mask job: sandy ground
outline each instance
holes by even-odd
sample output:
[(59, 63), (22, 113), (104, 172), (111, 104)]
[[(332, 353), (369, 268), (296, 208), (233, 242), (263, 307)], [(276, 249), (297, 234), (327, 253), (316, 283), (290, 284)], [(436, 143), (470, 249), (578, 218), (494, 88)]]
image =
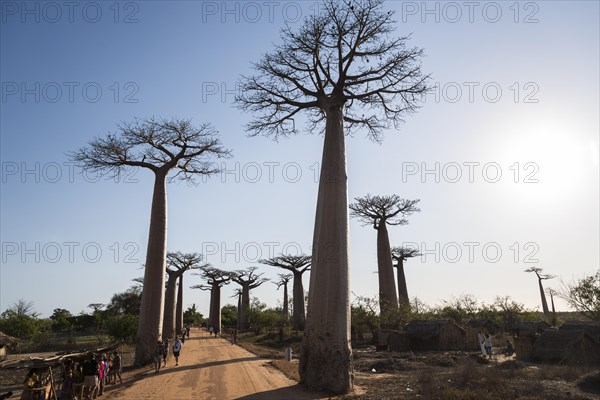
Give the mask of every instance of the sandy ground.
[(100, 399), (110, 400), (167, 399), (185, 400), (190, 399), (213, 399), (224, 400), (229, 399), (262, 400), (289, 399), (298, 400), (327, 398), (304, 390), (302, 386), (289, 379), (278, 370), (268, 364), (268, 360), (260, 358), (236, 345), (232, 345), (224, 339), (211, 337), (205, 331), (191, 331), (191, 338), (186, 340), (179, 359), (179, 366), (175, 366), (174, 358), (170, 355), (165, 368), (156, 373), (152, 370), (125, 377), (123, 385), (108, 385), (107, 390)]

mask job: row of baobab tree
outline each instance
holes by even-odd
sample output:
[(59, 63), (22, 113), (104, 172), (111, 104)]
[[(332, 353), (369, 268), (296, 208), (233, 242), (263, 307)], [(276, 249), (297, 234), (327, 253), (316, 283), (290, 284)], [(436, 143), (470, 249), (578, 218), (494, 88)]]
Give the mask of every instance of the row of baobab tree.
[[(383, 0), (324, 0), (319, 14), (307, 16), (300, 26), (286, 26), (281, 32), (281, 43), (253, 64), (254, 74), (240, 78), (241, 92), (235, 101), (241, 110), (254, 113), (255, 117), (246, 127), (251, 136), (262, 134), (276, 139), (299, 132), (294, 119), (302, 114), (308, 118), (308, 132), (323, 132), (324, 138), (312, 247), (309, 294), (300, 364), (300, 379), (311, 389), (346, 394), (353, 386), (352, 353), (350, 343), (350, 309), (348, 229), (348, 202), (345, 135), (363, 128), (370, 140), (381, 143), (385, 128), (397, 128), (406, 116), (416, 111), (423, 94), (429, 90), (428, 76), (421, 73), (422, 49), (406, 47), (409, 37), (393, 35), (397, 27), (393, 12), (384, 9)], [(191, 180), (198, 175), (211, 175), (217, 172), (211, 159), (231, 156), (231, 152), (223, 146), (214, 128), (209, 123), (194, 127), (189, 120), (142, 119), (120, 125), (118, 134), (92, 140), (89, 145), (73, 153), (72, 158), (85, 170), (117, 175), (125, 169), (140, 167), (150, 170), (155, 178), (135, 360), (138, 365), (150, 361), (152, 345), (161, 336), (163, 323), (167, 228), (167, 181), (178, 179)], [(385, 218), (378, 217), (377, 225), (382, 231), (387, 223)], [(390, 304), (394, 302), (390, 289), (385, 289)], [(389, 263), (384, 272), (389, 276)]]

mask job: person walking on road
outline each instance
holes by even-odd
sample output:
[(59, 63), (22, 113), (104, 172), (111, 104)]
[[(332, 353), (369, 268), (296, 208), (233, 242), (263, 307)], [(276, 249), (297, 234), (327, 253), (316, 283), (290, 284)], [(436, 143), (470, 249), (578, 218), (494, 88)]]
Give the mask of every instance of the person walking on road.
[(179, 338), (179, 336), (176, 336), (172, 346), (173, 352), (173, 354), (175, 358), (176, 364), (174, 365), (178, 366), (178, 361), (182, 345), (182, 341)]
[(160, 371), (162, 359), (163, 357), (163, 344), (159, 339), (156, 344), (156, 345), (153, 356), (155, 371), (156, 374)]

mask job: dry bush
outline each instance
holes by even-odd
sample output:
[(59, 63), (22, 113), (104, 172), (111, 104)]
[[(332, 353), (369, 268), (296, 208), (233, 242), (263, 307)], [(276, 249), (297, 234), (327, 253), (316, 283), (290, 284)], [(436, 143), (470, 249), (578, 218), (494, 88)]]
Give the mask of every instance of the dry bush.
[(298, 382), (300, 381), (299, 368), (299, 363), (290, 362), (285, 360), (274, 360), (270, 363), (275, 367), (285, 374), (289, 378)]
[(581, 390), (592, 393), (600, 394), (600, 371), (595, 371), (585, 375), (577, 380), (577, 385)]

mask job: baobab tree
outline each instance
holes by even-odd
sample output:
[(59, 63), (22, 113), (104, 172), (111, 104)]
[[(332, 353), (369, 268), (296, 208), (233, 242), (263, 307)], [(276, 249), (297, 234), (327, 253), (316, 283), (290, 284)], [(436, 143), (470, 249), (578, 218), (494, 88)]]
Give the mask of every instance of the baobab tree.
[[(223, 147), (215, 129), (207, 122), (195, 128), (190, 120), (182, 119), (137, 119), (130, 123), (122, 123), (118, 125), (118, 132), (91, 140), (88, 145), (69, 155), (82, 170), (114, 177), (118, 177), (128, 169), (141, 167), (154, 173), (154, 181), (141, 308), (136, 342), (135, 365), (139, 366), (151, 362), (153, 346), (161, 337), (162, 330), (165, 282), (167, 230), (167, 198), (166, 183), (176, 180), (193, 181), (196, 175), (210, 175), (220, 172), (210, 160), (214, 158), (229, 157), (230, 151)], [(169, 175), (173, 170), (177, 173)]]
[(542, 273), (543, 269), (539, 267), (530, 267), (523, 272), (531, 273), (531, 272), (535, 273), (538, 279), (538, 282), (540, 293), (542, 303), (542, 307), (544, 315), (548, 318), (550, 318), (550, 314), (543, 286), (542, 281), (552, 279), (556, 277), (555, 275), (547, 274)]
[(239, 288), (234, 290), (234, 294), (230, 297), (233, 298), (237, 298), (237, 311), (236, 328), (238, 331), (242, 328), (240, 324), (242, 315), (241, 316), (242, 304), (242, 290), (243, 289)]
[(295, 330), (303, 330), (305, 326), (305, 306), (304, 291), (302, 279), (303, 274), (311, 269), (311, 256), (305, 255), (283, 255), (267, 259), (262, 259), (258, 261), (260, 263), (288, 270), (293, 274), (293, 310), (292, 325)]
[(278, 274), (279, 278), (278, 282), (273, 282), (277, 287), (278, 291), (280, 287), (284, 287), (283, 294), (283, 304), (282, 313), (287, 325), (289, 319), (288, 294), (288, 284), (294, 275), (290, 274)]
[(391, 250), (392, 259), (396, 261), (395, 267), (397, 268), (397, 279), (399, 302), (400, 305), (404, 304), (409, 306), (410, 302), (404, 270), (404, 263), (407, 259), (421, 255), (418, 249), (413, 248), (399, 247), (393, 247)]
[[(186, 271), (208, 266), (208, 264), (201, 265), (203, 257), (197, 253), (167, 252), (167, 267), (166, 272), (168, 276), (166, 287), (164, 313), (164, 318), (162, 336), (168, 338), (172, 338), (181, 331), (181, 327), (176, 331), (176, 322), (177, 316), (176, 309), (181, 306), (183, 299), (183, 289), (180, 282), (179, 292), (176, 292), (177, 283)], [(181, 295), (181, 299), (177, 300), (178, 293)]]
[(377, 230), (377, 253), (379, 288), (379, 296), (380, 314), (382, 318), (382, 326), (385, 325), (383, 317), (392, 315), (397, 311), (398, 301), (394, 279), (394, 275), (391, 251), (387, 226), (405, 225), (409, 222), (405, 217), (420, 211), (417, 205), (420, 200), (413, 200), (403, 199), (396, 195), (382, 196), (372, 196), (368, 194), (364, 197), (355, 198), (355, 203), (350, 204), (350, 216), (372, 226)]
[(551, 315), (552, 315), (551, 320), (551, 325), (556, 327), (557, 323), (557, 319), (554, 301), (554, 296), (559, 294), (556, 290), (552, 288), (549, 288), (545, 291), (549, 294), (551, 302), (551, 310), (552, 308)]
[(256, 274), (255, 272), (259, 267), (250, 267), (245, 270), (239, 270), (230, 272), (230, 279), (241, 286), (242, 293), (241, 300), (241, 309), (238, 309), (238, 315), (240, 319), (239, 324), (239, 329), (243, 331), (248, 330), (248, 314), (250, 307), (250, 295), (249, 297), (250, 290), (258, 287), (269, 280), (268, 278), (262, 278), (262, 274)]
[(240, 109), (255, 113), (256, 117), (246, 126), (251, 135), (265, 135), (276, 139), (299, 132), (295, 118), (303, 114), (308, 117), (308, 132), (325, 132), (313, 240), (313, 271), (310, 282), (307, 319), (300, 363), (301, 380), (312, 389), (346, 394), (352, 387), (352, 358), (350, 344), (350, 319), (348, 237), (348, 207), (345, 134), (363, 128), (370, 139), (380, 143), (385, 127), (398, 127), (406, 115), (416, 111), (419, 99), (428, 89), (420, 68), (422, 49), (405, 47), (408, 37), (392, 37), (396, 24), (392, 12), (383, 11), (383, 0), (347, 1), (325, 0), (319, 14), (307, 17), (302, 25), (296, 27), (286, 26), (281, 33), (282, 42), (254, 64), (255, 75), (242, 77), (240, 94), (236, 100)]
[(214, 328), (217, 333), (221, 328), (221, 287), (229, 283), (230, 281), (230, 272), (213, 267), (202, 267), (199, 275), (206, 280), (207, 285), (197, 285), (190, 287), (194, 289), (210, 290), (210, 300), (208, 324)]

